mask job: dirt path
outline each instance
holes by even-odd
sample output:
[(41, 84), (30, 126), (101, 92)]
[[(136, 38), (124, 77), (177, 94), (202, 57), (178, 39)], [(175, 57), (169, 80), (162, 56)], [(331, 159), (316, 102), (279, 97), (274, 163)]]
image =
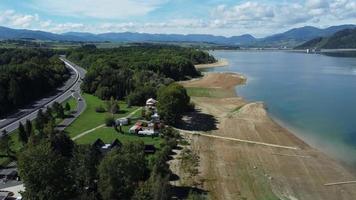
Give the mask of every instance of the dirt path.
[[(248, 103), (242, 98), (228, 96), (224, 98), (196, 97), (191, 97), (198, 109), (205, 113), (215, 116), (217, 120), (217, 129), (206, 132), (199, 132), (212, 137), (193, 136), (191, 144), (193, 150), (200, 155), (200, 178), (204, 183), (202, 189), (208, 190), (211, 199), (252, 199), (261, 200), (265, 199), (318, 200), (347, 200), (356, 199), (356, 184), (340, 184), (329, 186), (323, 185), (328, 183), (345, 182), (356, 179), (344, 166), (317, 150), (311, 147), (284, 128), (275, 123), (269, 116), (261, 102)], [(234, 91), (233, 83), (244, 83), (245, 79), (238, 75), (230, 74), (209, 74), (202, 79), (181, 83), (187, 87), (194, 87), (219, 88)], [(272, 146), (251, 144), (238, 140), (270, 144), (297, 148), (298, 149), (282, 148), (276, 148)], [(231, 140), (217, 139), (218, 138), (231, 138)]]

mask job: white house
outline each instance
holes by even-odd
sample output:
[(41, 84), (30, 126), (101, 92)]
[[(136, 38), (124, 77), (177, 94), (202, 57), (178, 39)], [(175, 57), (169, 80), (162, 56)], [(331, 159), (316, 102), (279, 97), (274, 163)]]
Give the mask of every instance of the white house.
[(160, 117), (156, 111), (151, 117), (152, 122), (160, 122)]
[(121, 119), (117, 119), (115, 122), (117, 126), (122, 126), (130, 124), (129, 123), (129, 119), (127, 118), (119, 118)]
[(152, 106), (156, 106), (157, 101), (155, 99), (151, 98), (146, 101), (146, 106), (151, 107)]
[(154, 129), (145, 129), (141, 131), (138, 131), (138, 135), (142, 135), (151, 136), (156, 134), (156, 131), (155, 133)]

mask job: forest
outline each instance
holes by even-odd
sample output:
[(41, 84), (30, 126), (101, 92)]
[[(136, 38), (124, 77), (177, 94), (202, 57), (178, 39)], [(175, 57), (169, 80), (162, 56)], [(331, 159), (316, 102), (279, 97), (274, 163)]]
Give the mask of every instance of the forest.
[(296, 47), (296, 49), (306, 49), (310, 48), (325, 49), (341, 49), (356, 48), (356, 29), (345, 29), (335, 33), (335, 34), (329, 37), (319, 37), (306, 42), (305, 43), (301, 45)]
[(54, 51), (46, 49), (0, 49), (0, 116), (4, 115), (16, 109), (33, 101), (47, 93), (51, 92), (70, 77), (69, 71), (65, 66), (63, 62), (59, 60), (58, 56)]
[(185, 48), (177, 46), (148, 44), (137, 44), (111, 49), (99, 49), (92, 45), (87, 45), (80, 48), (69, 51), (67, 55), (68, 59), (89, 70), (82, 86), (83, 91), (97, 96), (102, 99), (109, 99), (113, 96), (116, 100), (126, 98), (130, 105), (142, 105), (148, 97), (156, 97), (158, 88), (163, 85), (167, 85), (175, 81), (183, 80), (198, 76), (201, 74), (195, 69), (194, 64), (211, 63), (216, 61), (214, 57), (203, 51), (190, 48)]

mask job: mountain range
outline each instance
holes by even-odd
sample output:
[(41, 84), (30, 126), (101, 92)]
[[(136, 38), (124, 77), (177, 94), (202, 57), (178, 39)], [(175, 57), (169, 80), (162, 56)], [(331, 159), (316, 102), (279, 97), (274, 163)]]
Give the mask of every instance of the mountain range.
[(182, 42), (213, 43), (223, 45), (236, 45), (248, 47), (280, 47), (284, 46), (289, 47), (294, 47), (312, 39), (320, 37), (327, 37), (341, 30), (353, 28), (356, 28), (356, 25), (341, 25), (339, 26), (332, 26), (324, 29), (308, 26), (292, 29), (282, 33), (276, 34), (263, 38), (256, 38), (249, 34), (229, 37), (204, 34), (190, 34), (186, 35), (180, 34), (154, 34), (144, 33), (126, 32), (116, 33), (112, 32), (108, 33), (95, 34), (82, 32), (70, 32), (59, 34), (42, 31), (37, 31), (25, 29), (14, 29), (0, 26), (0, 40), (13, 39), (30, 39), (50, 41), (67, 41), (100, 42), (106, 41), (113, 42)]
[(318, 37), (306, 42), (301, 45), (296, 47), (296, 49), (325, 49), (339, 49), (356, 48), (356, 29), (345, 29), (335, 33), (328, 37)]

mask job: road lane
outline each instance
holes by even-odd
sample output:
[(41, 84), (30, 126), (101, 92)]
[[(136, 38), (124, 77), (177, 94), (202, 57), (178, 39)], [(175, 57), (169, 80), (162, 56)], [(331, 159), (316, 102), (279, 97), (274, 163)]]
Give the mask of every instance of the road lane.
[[(27, 120), (31, 120), (35, 119), (39, 110), (42, 109), (43, 111), (47, 110), (45, 108), (52, 105), (55, 101), (61, 103), (68, 99), (72, 94), (71, 90), (75, 90), (78, 96), (78, 97), (82, 98), (80, 94), (80, 89), (81, 79), (85, 76), (86, 70), (65, 59), (63, 56), (59, 59), (61, 59), (71, 71), (71, 75), (70, 79), (66, 81), (62, 87), (58, 89), (56, 93), (37, 101), (26, 107), (21, 109), (17, 113), (13, 114), (0, 122), (0, 136), (4, 130), (9, 133), (17, 129), (20, 121), (24, 124)], [(85, 108), (85, 101), (79, 101), (78, 105), (79, 115)]]

